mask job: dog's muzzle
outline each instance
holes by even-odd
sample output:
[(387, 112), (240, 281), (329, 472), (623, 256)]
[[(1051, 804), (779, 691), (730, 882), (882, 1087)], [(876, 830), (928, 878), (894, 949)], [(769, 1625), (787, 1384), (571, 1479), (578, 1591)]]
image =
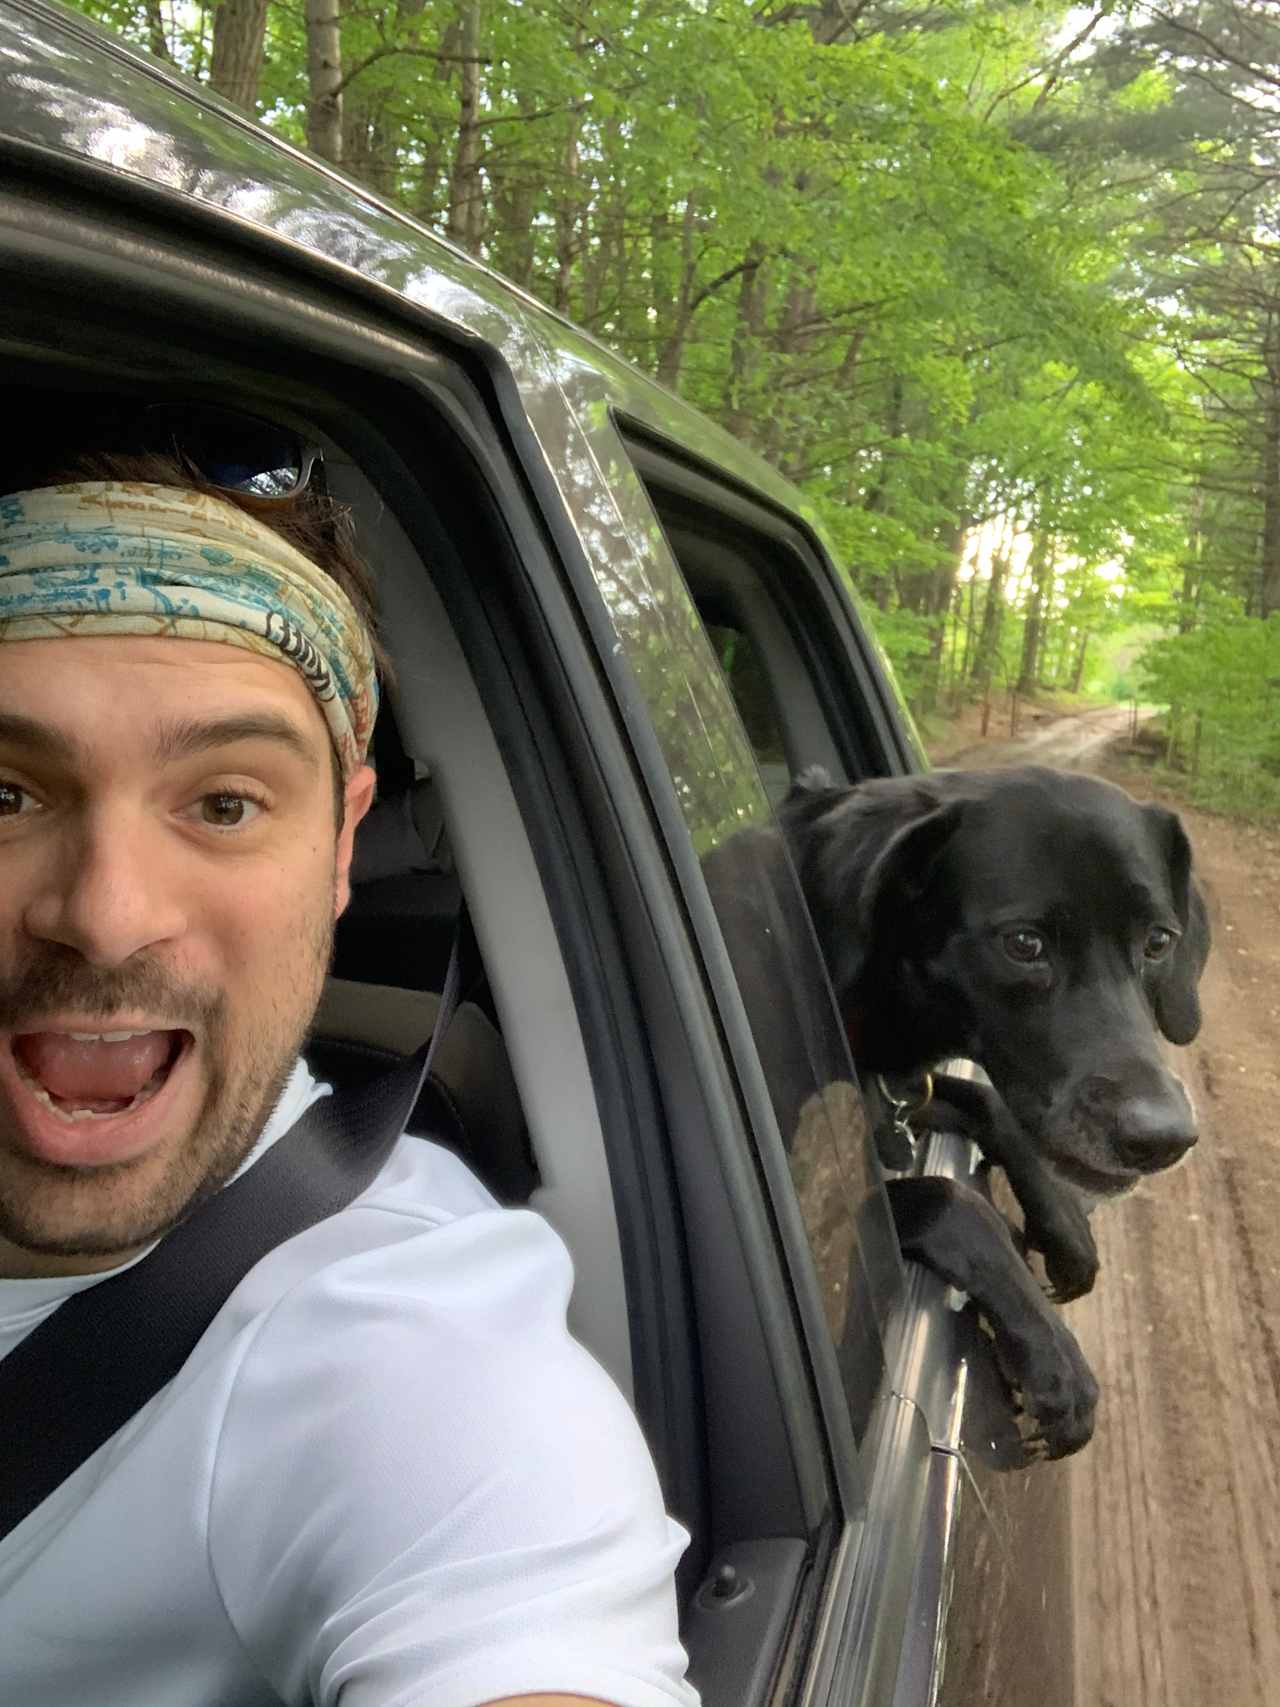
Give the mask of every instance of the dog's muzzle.
[(1118, 1110), (1117, 1131), (1112, 1147), (1122, 1165), (1141, 1173), (1155, 1173), (1170, 1167), (1182, 1158), (1199, 1138), (1194, 1110), (1180, 1084), (1174, 1080), (1164, 1094), (1152, 1094), (1131, 1098)]
[(1076, 1086), (1045, 1123), (1046, 1147), (1050, 1158), (1077, 1187), (1102, 1196), (1128, 1190), (1142, 1176), (1156, 1174), (1179, 1162), (1198, 1140), (1196, 1113), (1181, 1082), (1161, 1067), (1124, 1075), (1091, 1077)]

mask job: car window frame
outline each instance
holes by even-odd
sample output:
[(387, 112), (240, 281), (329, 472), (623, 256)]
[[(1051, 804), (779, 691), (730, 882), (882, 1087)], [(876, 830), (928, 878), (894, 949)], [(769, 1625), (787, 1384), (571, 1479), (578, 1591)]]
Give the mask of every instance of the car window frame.
[[(898, 1300), (885, 1346), (896, 1398), (881, 1433), (862, 1555), (836, 1574), (833, 1602), (841, 1598), (845, 1640), (825, 1642), (818, 1672), (810, 1676), (803, 1702), (835, 1699), (916, 1707), (933, 1700), (947, 1672), (946, 1654), (958, 1646), (968, 1661), (995, 1628), (1015, 1669), (1024, 1674), (1000, 1618), (972, 1626), (973, 1607), (987, 1585), (1003, 1606), (1019, 1507), (1052, 1517), (1053, 1495), (1043, 1482), (1013, 1501), (1007, 1473), (971, 1461), (971, 1436), (1008, 1404), (971, 1308), (958, 1314), (959, 1299), (936, 1275), (909, 1264), (906, 1293)], [(851, 773), (844, 755), (854, 750), (839, 697), (877, 673), (876, 648), (821, 543), (801, 522), (709, 462), (654, 449), (652, 436), (638, 441), (637, 466), (660, 486), (665, 476), (686, 502), (746, 530), (754, 520), (753, 549), (783, 550), (791, 575), (776, 562), (752, 574), (789, 628), (788, 641), (803, 639), (811, 653), (838, 659), (845, 648), (839, 632), (820, 633), (825, 622), (859, 638), (847, 666), (805, 684), (822, 710), (831, 712), (830, 738), (849, 781), (867, 774), (856, 759)], [(942, 1133), (932, 1135), (920, 1160), (922, 1171), (972, 1182), (978, 1159), (973, 1145)], [(901, 774), (926, 767), (907, 719), (891, 760), (873, 774)], [(798, 569), (833, 597), (808, 606), (817, 631), (795, 634)], [(1022, 1640), (1039, 1654), (1064, 1651), (1053, 1621), (1026, 1631)], [(1035, 1572), (1037, 1583), (1062, 1582), (1061, 1559)], [(904, 1526), (914, 1531), (914, 1546), (905, 1557), (894, 1536)], [(768, 666), (766, 683), (776, 703), (786, 692)], [(745, 626), (754, 639), (761, 631), (758, 611)], [(1024, 1549), (1031, 1537), (1025, 1519), (1016, 1526)], [(892, 687), (881, 678), (882, 699), (892, 703)], [(902, 1616), (904, 1588), (910, 1597)]]
[(741, 536), (765, 544), (800, 571), (792, 581), (771, 569), (767, 591), (808, 669), (808, 679), (819, 700), (849, 782), (872, 775), (900, 775), (928, 767), (904, 701), (893, 682), (891, 667), (868, 622), (861, 616), (853, 586), (806, 517), (782, 508), (770, 494), (746, 484), (738, 475), (672, 439), (638, 416), (618, 411), (618, 425), (641, 478), (696, 511), (715, 512)]

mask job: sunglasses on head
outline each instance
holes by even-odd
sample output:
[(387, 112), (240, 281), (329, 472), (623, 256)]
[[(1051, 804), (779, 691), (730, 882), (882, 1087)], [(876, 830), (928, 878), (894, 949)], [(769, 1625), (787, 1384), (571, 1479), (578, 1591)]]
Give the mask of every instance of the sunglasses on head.
[(198, 402), (166, 403), (147, 405), (134, 418), (128, 431), (129, 449), (179, 458), (212, 486), (269, 500), (294, 497), (310, 487), (324, 492), (322, 452), (293, 429), (246, 412)]

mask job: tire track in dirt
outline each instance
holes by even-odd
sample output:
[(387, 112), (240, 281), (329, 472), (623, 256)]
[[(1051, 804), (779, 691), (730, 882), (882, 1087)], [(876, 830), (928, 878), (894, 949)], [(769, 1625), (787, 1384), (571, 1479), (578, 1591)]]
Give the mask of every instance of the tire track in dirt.
[(1271, 1382), (1271, 1405), (1276, 1415), (1280, 1416), (1280, 1349), (1266, 1300), (1261, 1268), (1245, 1212), (1239, 1164), (1235, 1159), (1224, 1155), (1220, 1162), (1220, 1173), (1244, 1263), (1245, 1273), (1249, 1283), (1247, 1301), (1256, 1312), (1259, 1333), (1264, 1349)]
[[(1167, 1052), (1200, 1112), (1201, 1140), (1187, 1162), (1094, 1215), (1102, 1269), (1095, 1291), (1066, 1311), (1101, 1382), (1103, 1396), (1096, 1439), (1071, 1465), (1077, 1707), (1278, 1707), (1280, 1700), (1280, 1141), (1275, 1114), (1280, 1075), (1280, 837), (1181, 807), (1214, 919), (1214, 949), (1202, 984), (1205, 1025), (1195, 1045)], [(1107, 767), (1106, 743), (1128, 726), (1121, 708), (1035, 729), (1029, 742), (990, 744), (946, 759), (947, 765), (1034, 761), (1100, 770), (1136, 793), (1151, 793), (1143, 775)]]

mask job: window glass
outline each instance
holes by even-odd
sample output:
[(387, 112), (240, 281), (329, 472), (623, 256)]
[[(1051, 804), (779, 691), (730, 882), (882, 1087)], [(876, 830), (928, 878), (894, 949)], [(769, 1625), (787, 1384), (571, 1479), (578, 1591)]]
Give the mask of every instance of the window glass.
[[(846, 1042), (808, 915), (783, 837), (759, 792), (742, 828), (727, 827), (708, 847), (704, 822), (690, 824), (772, 1101), (856, 1436), (864, 1430), (883, 1377), (882, 1331), (901, 1292), (902, 1268)], [(724, 529), (710, 526), (718, 554), (714, 584), (702, 582), (683, 516), (668, 524), (660, 492), (650, 487), (671, 552), (684, 576), (683, 594), (702, 615), (707, 667), (687, 670), (683, 683), (702, 703), (681, 721), (713, 731), (736, 712), (773, 803), (788, 791), (793, 765), (785, 709), (756, 623), (738, 612), (732, 582), (741, 558), (727, 558)], [(672, 591), (662, 600), (669, 613), (677, 601)]]
[(786, 754), (773, 691), (755, 643), (743, 627), (711, 622), (708, 626), (708, 633), (742, 719), (755, 756), (760, 764), (786, 764)]
[(776, 805), (790, 788), (791, 773), (773, 689), (757, 644), (745, 626), (709, 620), (707, 631), (743, 723), (770, 800)]
[(779, 834), (749, 829), (727, 840), (702, 862), (771, 1095), (856, 1435), (861, 1439), (882, 1375), (881, 1328), (896, 1295), (900, 1272), (864, 1111), (807, 912)]

